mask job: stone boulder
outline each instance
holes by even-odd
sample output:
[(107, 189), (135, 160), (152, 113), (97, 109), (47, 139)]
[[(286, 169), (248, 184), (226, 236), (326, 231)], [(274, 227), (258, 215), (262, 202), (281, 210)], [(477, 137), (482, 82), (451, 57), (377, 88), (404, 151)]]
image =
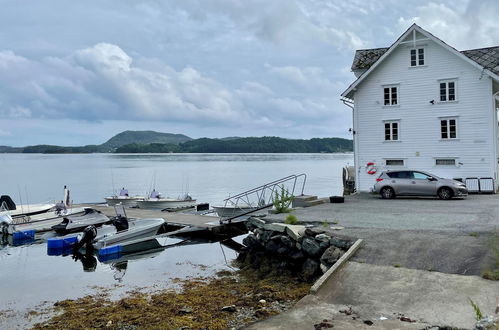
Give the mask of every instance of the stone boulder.
[(343, 252), (338, 248), (334, 246), (331, 246), (325, 250), (320, 259), (320, 262), (328, 267), (331, 267), (343, 254)]
[(243, 239), (242, 243), (247, 247), (250, 249), (260, 248), (261, 246), (260, 242), (258, 240), (253, 234), (249, 234)]
[(312, 257), (316, 257), (320, 254), (322, 250), (318, 242), (314, 239), (307, 237), (305, 238), (304, 238), (301, 244), (302, 251), (308, 255)]
[(320, 268), (320, 264), (316, 260), (309, 258), (307, 258), (303, 264), (302, 267), (302, 273), (301, 273), (303, 278), (308, 281), (308, 280), (312, 279), (319, 270)]
[(320, 234), (324, 234), (326, 231), (323, 229), (316, 227), (312, 227), (310, 228), (306, 228), (304, 233), (305, 233), (306, 236), (314, 237)]
[(344, 239), (339, 237), (332, 237), (330, 241), (330, 244), (334, 246), (342, 249), (347, 250), (353, 245), (353, 243), (352, 241), (348, 239)]

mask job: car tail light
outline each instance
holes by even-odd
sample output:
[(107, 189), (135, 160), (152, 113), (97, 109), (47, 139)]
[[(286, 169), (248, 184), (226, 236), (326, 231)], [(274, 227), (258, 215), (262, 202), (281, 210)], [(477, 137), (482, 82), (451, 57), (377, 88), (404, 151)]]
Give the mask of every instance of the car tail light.
[(377, 177), (376, 182), (380, 182), (383, 181), (383, 178), (378, 178)]

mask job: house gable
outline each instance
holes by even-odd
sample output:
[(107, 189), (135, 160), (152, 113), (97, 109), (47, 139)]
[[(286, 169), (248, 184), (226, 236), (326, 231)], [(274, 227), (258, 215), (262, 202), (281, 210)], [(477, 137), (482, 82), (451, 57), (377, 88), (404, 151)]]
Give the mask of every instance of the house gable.
[(415, 24), (413, 24), (410, 28), (399, 37), (391, 46), (387, 48), (365, 49), (356, 51), (352, 66), (352, 70), (358, 78), (340, 95), (344, 98), (353, 100), (355, 88), (400, 45), (411, 45), (415, 46), (423, 44), (427, 41), (432, 41), (448, 50), (449, 52), (453, 53), (462, 59), (493, 78), (494, 80), (499, 81), (499, 46), (493, 47), (469, 50), (460, 52)]

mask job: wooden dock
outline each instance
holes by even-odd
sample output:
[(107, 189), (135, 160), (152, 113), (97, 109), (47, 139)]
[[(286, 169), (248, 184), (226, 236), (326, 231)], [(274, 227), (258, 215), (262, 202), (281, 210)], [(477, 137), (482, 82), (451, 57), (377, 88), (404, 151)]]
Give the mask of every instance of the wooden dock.
[[(246, 231), (245, 226), (246, 219), (236, 219), (229, 223), (220, 224), (220, 218), (216, 216), (193, 214), (174, 212), (168, 212), (159, 210), (132, 208), (126, 208), (125, 210), (127, 217), (131, 219), (136, 218), (163, 218), (168, 225), (181, 226), (195, 228), (199, 229), (199, 231), (209, 232), (215, 235), (227, 235), (233, 233), (241, 233)], [(97, 210), (109, 217), (117, 216), (114, 207), (110, 207), (105, 204), (86, 204), (85, 207), (89, 207)]]

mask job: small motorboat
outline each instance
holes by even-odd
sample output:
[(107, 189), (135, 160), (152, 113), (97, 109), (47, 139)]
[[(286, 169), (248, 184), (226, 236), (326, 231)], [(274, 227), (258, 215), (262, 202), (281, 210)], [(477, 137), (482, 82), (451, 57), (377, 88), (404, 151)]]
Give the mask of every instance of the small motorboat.
[(0, 198), (0, 213), (5, 212), (13, 217), (20, 216), (27, 216), (34, 215), (46, 212), (55, 207), (57, 205), (54, 203), (26, 204), (16, 205), (9, 195), (2, 195)]
[(99, 226), (103, 224), (111, 221), (110, 219), (99, 211), (87, 207), (82, 215), (74, 216), (67, 216), (63, 218), (63, 221), (56, 225), (51, 228), (59, 234), (64, 234), (81, 231), (88, 226), (92, 225)]
[(120, 204), (121, 204), (126, 207), (137, 207), (137, 202), (143, 200), (144, 200), (144, 196), (119, 196), (118, 195), (114, 196), (106, 197), (105, 199), (108, 206), (114, 206)]
[(165, 220), (161, 218), (150, 218), (146, 219), (136, 219), (128, 221), (128, 229), (122, 229), (115, 225), (107, 225), (97, 229), (97, 234), (93, 243), (94, 248), (98, 249), (122, 242), (156, 235), (161, 227), (165, 224)]
[(38, 232), (51, 231), (53, 226), (61, 222), (64, 217), (71, 216), (78, 216), (82, 215), (86, 212), (86, 208), (82, 207), (77, 208), (73, 208), (67, 209), (63, 211), (49, 211), (47, 212), (29, 216), (21, 216), (13, 217), (7, 229), (8, 234), (12, 234), (15, 232), (31, 230)]
[(154, 190), (149, 197), (143, 200), (137, 201), (138, 207), (144, 209), (158, 209), (162, 210), (167, 209), (171, 209), (190, 208), (196, 206), (196, 200), (191, 197), (190, 195), (186, 194), (178, 198), (166, 198), (162, 197), (159, 193), (154, 194)]
[(216, 212), (220, 218), (224, 218), (235, 217), (240, 215), (245, 214), (254, 210), (256, 211), (259, 208), (249, 204), (243, 203), (239, 203), (236, 205), (237, 204), (233, 204), (222, 206), (213, 206), (213, 208)]

